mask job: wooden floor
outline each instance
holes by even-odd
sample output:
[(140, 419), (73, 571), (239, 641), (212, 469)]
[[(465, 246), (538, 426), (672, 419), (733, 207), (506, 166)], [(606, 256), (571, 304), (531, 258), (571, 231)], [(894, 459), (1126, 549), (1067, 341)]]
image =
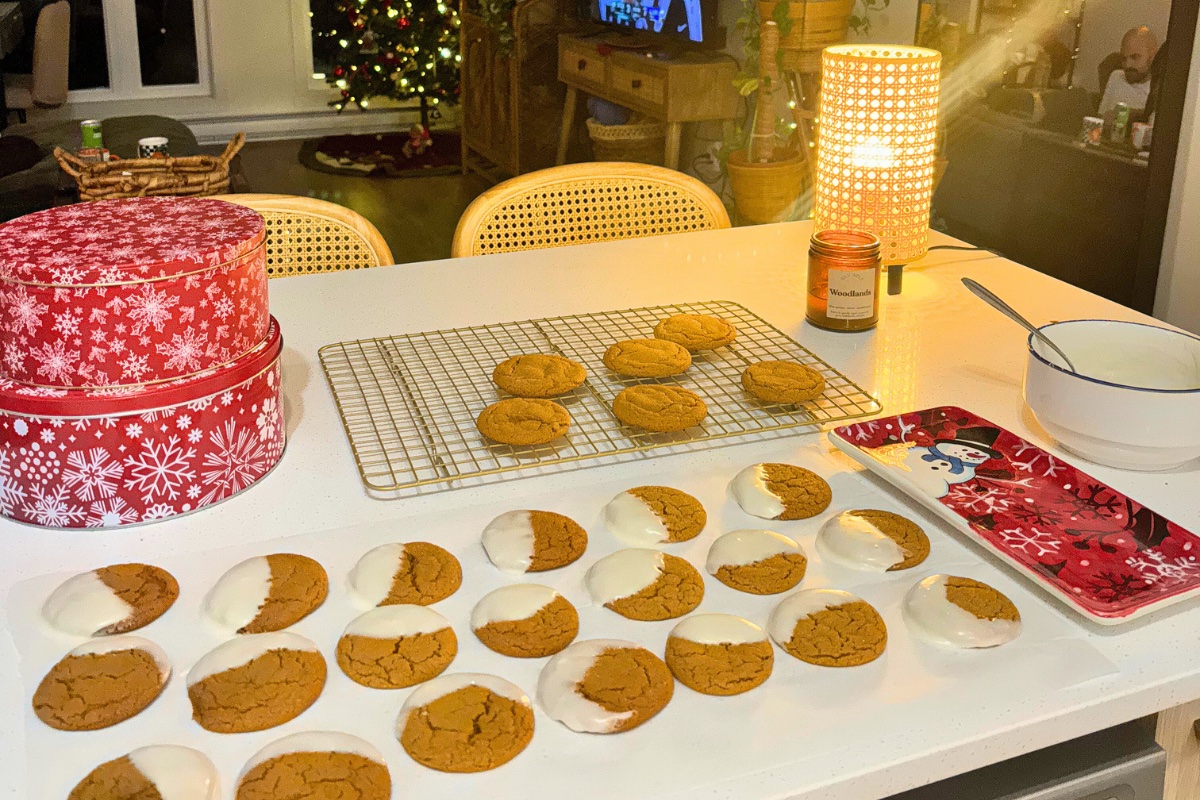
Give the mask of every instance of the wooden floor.
[(314, 197), (343, 205), (360, 213), (375, 225), (387, 241), (397, 264), (449, 257), (452, 235), (460, 215), (473, 198), (491, 185), (476, 174), (406, 178), (373, 178), (345, 177), (311, 170), (301, 165), (297, 158), (301, 140), (247, 142), (240, 156), (249, 192), (286, 194)]

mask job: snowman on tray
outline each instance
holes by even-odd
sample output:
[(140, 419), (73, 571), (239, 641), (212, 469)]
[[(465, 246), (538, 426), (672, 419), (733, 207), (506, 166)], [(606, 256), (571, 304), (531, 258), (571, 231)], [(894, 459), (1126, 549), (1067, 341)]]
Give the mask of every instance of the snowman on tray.
[(916, 446), (911, 448), (905, 456), (903, 464), (911, 479), (922, 491), (938, 499), (948, 494), (951, 485), (965, 483), (975, 478), (977, 467), (992, 459), (1004, 458), (1002, 454), (992, 448), (999, 434), (998, 428), (980, 427), (959, 428), (952, 439), (940, 440), (929, 446)]

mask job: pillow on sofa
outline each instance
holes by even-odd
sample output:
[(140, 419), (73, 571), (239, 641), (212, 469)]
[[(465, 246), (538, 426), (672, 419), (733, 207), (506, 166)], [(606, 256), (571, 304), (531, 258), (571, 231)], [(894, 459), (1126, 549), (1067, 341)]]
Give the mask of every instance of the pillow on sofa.
[(25, 137), (16, 135), (0, 136), (0, 178), (26, 170), (38, 163), (46, 154), (37, 143)]

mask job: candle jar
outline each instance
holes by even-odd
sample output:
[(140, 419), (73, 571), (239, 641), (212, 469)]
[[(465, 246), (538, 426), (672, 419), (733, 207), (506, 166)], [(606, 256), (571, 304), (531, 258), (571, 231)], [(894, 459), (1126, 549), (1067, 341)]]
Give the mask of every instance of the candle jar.
[(878, 323), (881, 271), (881, 242), (871, 233), (843, 230), (825, 230), (814, 233), (810, 242), (807, 282), (806, 319), (814, 325), (831, 330), (851, 332), (871, 329)]

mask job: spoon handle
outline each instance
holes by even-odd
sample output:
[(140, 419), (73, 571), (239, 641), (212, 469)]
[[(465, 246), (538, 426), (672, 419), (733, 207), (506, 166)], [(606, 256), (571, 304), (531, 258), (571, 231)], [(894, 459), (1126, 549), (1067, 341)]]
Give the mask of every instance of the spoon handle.
[(1071, 361), (1061, 349), (1040, 330), (1034, 326), (1014, 309), (999, 297), (977, 282), (969, 278), (964, 277), (960, 280), (966, 288), (986, 303), (1002, 313), (1029, 331), (1049, 347), (1054, 350), (1072, 372), (1076, 371)]

